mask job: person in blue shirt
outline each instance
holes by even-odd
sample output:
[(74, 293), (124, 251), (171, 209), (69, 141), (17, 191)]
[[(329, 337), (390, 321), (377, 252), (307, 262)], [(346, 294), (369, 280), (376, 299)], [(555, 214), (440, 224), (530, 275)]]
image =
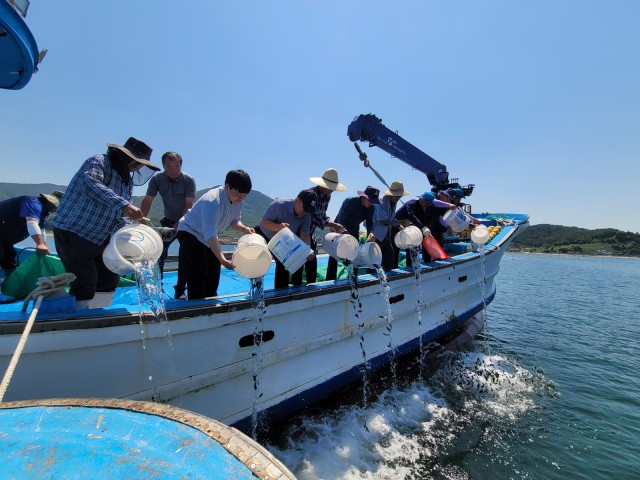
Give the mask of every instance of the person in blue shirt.
[(161, 169), (150, 161), (152, 150), (148, 145), (131, 136), (123, 145), (107, 144), (107, 153), (95, 155), (87, 159), (73, 177), (59, 206), (53, 223), (55, 245), (66, 271), (74, 274), (76, 278), (70, 285), (69, 293), (76, 297), (77, 309), (110, 306), (120, 275), (109, 270), (103, 262), (102, 255), (113, 233), (124, 225), (143, 218), (142, 211), (132, 203), (133, 187), (144, 185), (155, 171)]
[(381, 202), (375, 206), (373, 229), (374, 238), (381, 250), (382, 256), (382, 266), (385, 271), (388, 271), (398, 267), (397, 259), (393, 238), (398, 231), (396, 227), (399, 225), (403, 226), (410, 225), (407, 220), (396, 221), (395, 215), (397, 204), (401, 197), (411, 194), (404, 187), (402, 181), (394, 181), (389, 188), (385, 191)]
[[(360, 225), (364, 222), (366, 227), (367, 241), (373, 241), (373, 229), (374, 205), (380, 204), (380, 190), (372, 186), (367, 186), (364, 191), (357, 191), (358, 197), (351, 197), (344, 200), (338, 213), (335, 219), (336, 222), (344, 226), (347, 232), (359, 240), (359, 233)], [(335, 280), (337, 277), (337, 269), (338, 263), (336, 259), (330, 256), (328, 260), (326, 280)]]
[(224, 185), (210, 189), (197, 200), (192, 207), (179, 221), (177, 238), (180, 243), (179, 260), (184, 268), (188, 300), (193, 300), (216, 296), (220, 280), (221, 266), (231, 270), (235, 268), (232, 262), (224, 256), (218, 237), (228, 226), (243, 234), (255, 233), (254, 229), (243, 224), (240, 219), (243, 201), (252, 189), (252, 182), (248, 174), (242, 170), (233, 170), (227, 173)]
[(20, 242), (31, 236), (36, 245), (35, 250), (37, 254), (48, 255), (50, 250), (46, 242), (45, 221), (49, 213), (55, 212), (64, 193), (56, 191), (51, 194), (40, 194), (36, 197), (32, 196), (19, 196), (0, 202), (0, 263), (6, 278), (17, 266), (15, 244)]
[[(268, 241), (278, 232), (286, 227), (290, 229), (292, 233), (300, 237), (305, 244), (310, 245), (311, 241), (310, 237), (311, 217), (316, 208), (317, 196), (314, 190), (308, 189), (300, 192), (295, 199), (276, 199), (269, 206), (263, 215), (258, 226), (254, 230)], [(302, 277), (304, 266), (291, 274), (291, 282), (289, 273), (279, 259), (274, 257), (276, 265), (274, 283), (274, 288), (287, 288), (290, 283), (295, 286), (302, 285)], [(306, 260), (311, 260), (312, 253)]]

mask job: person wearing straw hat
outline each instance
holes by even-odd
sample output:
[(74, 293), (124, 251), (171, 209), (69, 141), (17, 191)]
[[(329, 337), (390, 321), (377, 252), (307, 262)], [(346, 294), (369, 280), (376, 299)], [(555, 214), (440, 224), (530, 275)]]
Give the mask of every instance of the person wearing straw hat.
[[(346, 228), (347, 232), (359, 241), (360, 225), (364, 222), (366, 227), (367, 241), (373, 241), (373, 224), (374, 210), (373, 206), (380, 203), (379, 197), (380, 193), (379, 189), (372, 186), (368, 186), (362, 191), (357, 191), (358, 196), (345, 199), (342, 204), (335, 220)], [(326, 280), (335, 280), (337, 277), (337, 272), (338, 262), (334, 257), (330, 256), (328, 262)]]
[(143, 212), (132, 203), (133, 187), (144, 185), (159, 167), (150, 161), (152, 149), (145, 143), (131, 136), (123, 145), (107, 144), (107, 153), (94, 155), (87, 159), (73, 177), (59, 206), (53, 226), (56, 249), (67, 272), (75, 274), (76, 278), (71, 284), (69, 293), (76, 297), (77, 309), (109, 306), (120, 276), (108, 270), (102, 261), (102, 254), (109, 243), (111, 235), (118, 229), (134, 220), (142, 220)]
[[(317, 186), (310, 189), (315, 191), (317, 196), (316, 208), (315, 213), (312, 215), (310, 235), (311, 233), (311, 247), (316, 253), (317, 249), (317, 240), (313, 235), (316, 228), (323, 229), (328, 227), (332, 231), (340, 233), (344, 233), (346, 230), (342, 225), (330, 219), (326, 214), (331, 197), (331, 195), (334, 191), (343, 192), (347, 191), (347, 187), (339, 182), (337, 169), (333, 168), (327, 168), (321, 177), (310, 177), (309, 180)], [(314, 283), (317, 279), (317, 257), (314, 256), (311, 260), (307, 261), (305, 265), (305, 270), (307, 283)]]
[(394, 232), (397, 232), (396, 226), (404, 227), (411, 223), (406, 220), (396, 221), (394, 218), (397, 204), (401, 197), (411, 194), (405, 190), (402, 181), (394, 181), (387, 190), (384, 191), (384, 195), (380, 203), (374, 206), (375, 210), (374, 214), (373, 233), (376, 242), (381, 249), (382, 257), (382, 266), (385, 271), (388, 271), (398, 267), (398, 262), (393, 241)]
[(31, 236), (36, 245), (35, 250), (38, 255), (50, 255), (50, 250), (46, 242), (45, 221), (49, 213), (55, 212), (64, 193), (55, 190), (52, 194), (41, 193), (37, 196), (19, 196), (0, 202), (0, 263), (6, 278), (17, 266), (16, 258), (17, 254), (14, 245)]

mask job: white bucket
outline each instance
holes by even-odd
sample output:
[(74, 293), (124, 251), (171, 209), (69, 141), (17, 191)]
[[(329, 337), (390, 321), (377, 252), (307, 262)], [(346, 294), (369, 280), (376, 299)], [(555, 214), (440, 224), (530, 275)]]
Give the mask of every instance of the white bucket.
[(308, 256), (313, 253), (309, 246), (306, 244), (288, 228), (284, 228), (274, 235), (268, 243), (268, 248), (271, 252), (284, 266), (287, 271), (294, 273), (304, 265)]
[(449, 210), (444, 214), (443, 218), (453, 232), (460, 232), (466, 229), (470, 223), (470, 219), (466, 213), (457, 208)]
[(123, 227), (116, 231), (112, 236), (108, 245), (104, 251), (102, 256), (105, 266), (113, 272), (121, 275), (134, 273), (135, 269), (132, 262), (139, 262), (146, 261), (152, 263), (156, 263), (163, 250), (163, 244), (162, 239), (158, 233), (151, 227), (141, 224), (131, 224)]
[(232, 255), (232, 262), (235, 267), (235, 271), (243, 277), (251, 279), (262, 277), (270, 268), (272, 257), (265, 240), (260, 234), (252, 233), (240, 237)]
[(381, 265), (382, 255), (380, 247), (374, 242), (367, 242), (359, 246), (358, 255), (353, 262), (353, 266), (360, 267), (373, 268)]
[(359, 244), (356, 238), (349, 234), (342, 234), (331, 232), (326, 235), (322, 243), (322, 248), (331, 256), (340, 261), (346, 260), (352, 262), (358, 255), (358, 251)]
[(485, 225), (477, 225), (471, 232), (470, 236), (472, 241), (480, 245), (483, 245), (489, 241), (490, 237), (490, 233), (488, 229)]
[(401, 249), (416, 248), (420, 246), (423, 238), (422, 231), (418, 227), (411, 225), (400, 230), (395, 236), (394, 241), (397, 247)]

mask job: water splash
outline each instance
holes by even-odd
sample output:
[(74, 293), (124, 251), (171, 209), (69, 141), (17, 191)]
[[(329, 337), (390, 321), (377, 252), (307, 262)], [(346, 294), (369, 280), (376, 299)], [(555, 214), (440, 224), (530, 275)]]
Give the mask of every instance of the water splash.
[[(544, 392), (546, 382), (506, 357), (486, 355), (480, 352), (450, 353), (434, 359), (430, 378), (423, 382), (406, 382), (402, 387), (385, 390), (364, 409), (357, 405), (342, 404), (314, 415), (299, 415), (291, 420), (277, 445), (268, 444), (268, 449), (284, 462), (299, 479), (446, 478), (471, 478), (469, 472), (474, 470), (479, 477), (488, 477), (492, 468), (502, 464), (507, 470), (514, 459), (504, 440), (505, 435), (517, 435), (516, 422), (536, 407), (535, 402)], [(457, 389), (455, 379), (470, 376), (478, 378), (489, 377), (492, 389)], [(467, 460), (477, 449), (479, 444), (492, 453), (489, 465), (468, 465)]]
[(363, 385), (363, 404), (365, 408), (368, 403), (368, 374), (369, 366), (365, 346), (365, 339), (364, 334), (365, 320), (362, 315), (362, 303), (359, 298), (359, 292), (357, 280), (357, 267), (355, 267), (350, 263), (347, 267), (348, 278), (351, 290), (350, 302), (354, 311), (354, 316), (358, 326), (357, 333), (359, 337), (359, 341), (362, 357), (362, 362), (360, 365), (360, 369)]
[(387, 331), (385, 335), (389, 338), (387, 346), (388, 353), (393, 382), (396, 386), (397, 380), (395, 352), (393, 345), (393, 317), (390, 299), (390, 287), (387, 279), (386, 274), (381, 266), (376, 266), (376, 271), (378, 274), (383, 291), (383, 295), (387, 308), (387, 313), (386, 317), (387, 325)]
[(483, 303), (483, 316), (485, 315), (487, 306), (486, 299), (486, 266), (485, 245), (480, 243), (478, 250), (480, 256), (480, 260), (481, 272), (480, 271), (481, 281), (480, 286), (482, 299)]
[[(139, 320), (141, 331), (142, 346), (145, 358), (145, 364), (149, 371), (147, 376), (148, 381), (152, 383), (153, 394), (152, 398), (155, 400), (160, 400), (157, 387), (154, 382), (154, 378), (153, 374), (155, 363), (151, 358), (147, 348), (147, 339), (148, 321), (145, 313), (150, 311), (154, 318), (151, 322), (158, 323), (162, 322), (165, 327), (165, 335), (171, 354), (174, 355), (174, 346), (170, 326), (166, 312), (163, 296), (162, 278), (157, 263), (150, 263), (147, 261), (133, 263), (136, 279), (136, 290), (138, 302)], [(175, 362), (172, 362), (172, 372), (176, 378), (182, 379)], [(183, 392), (182, 387), (178, 391)]]
[(266, 311), (264, 292), (264, 277), (260, 277), (251, 281), (250, 293), (252, 302), (253, 332), (253, 343), (254, 347), (252, 355), (254, 361), (252, 375), (254, 392), (252, 405), (251, 426), (251, 432), (253, 440), (257, 440), (257, 434), (260, 424), (259, 409), (258, 405), (263, 393), (260, 386), (260, 379), (259, 375), (262, 368), (263, 359), (261, 346), (264, 332), (263, 321)]
[(417, 307), (418, 329), (419, 351), (419, 378), (422, 379), (423, 374), (424, 358), (425, 354), (422, 335), (423, 334), (422, 317), (423, 305), (422, 301), (423, 295), (423, 289), (420, 281), (421, 277), (421, 264), (419, 260), (419, 252), (417, 248), (413, 248), (409, 250), (414, 274), (417, 293)]

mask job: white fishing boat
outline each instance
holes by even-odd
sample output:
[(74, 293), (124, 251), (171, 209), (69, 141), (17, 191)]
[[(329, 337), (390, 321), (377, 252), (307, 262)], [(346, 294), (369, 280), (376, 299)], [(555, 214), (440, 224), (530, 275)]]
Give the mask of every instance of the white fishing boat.
[[(462, 236), (446, 246), (450, 258), (387, 272), (385, 283), (379, 274), (360, 274), (355, 288), (348, 280), (327, 281), (289, 289), (265, 290), (263, 298), (250, 290), (250, 282), (232, 273), (221, 282), (221, 296), (197, 301), (165, 299), (166, 318), (139, 306), (134, 287), (119, 291), (113, 304), (106, 308), (61, 312), (40, 310), (5, 394), (5, 401), (59, 398), (108, 398), (162, 402), (185, 408), (245, 430), (258, 416), (264, 421), (274, 421), (318, 400), (400, 358), (436, 342), (445, 345), (455, 337), (470, 338), (483, 327), (483, 310), (494, 299), (500, 260), (511, 241), (528, 225), (528, 216), (520, 214), (473, 214), (496, 234), (481, 246)], [(30, 314), (21, 310), (21, 303), (0, 304), (0, 372), (7, 368)], [(168, 285), (175, 283), (175, 278), (168, 272), (163, 281)], [(368, 143), (377, 145), (372, 136)], [(267, 275), (265, 285), (272, 285)]]

